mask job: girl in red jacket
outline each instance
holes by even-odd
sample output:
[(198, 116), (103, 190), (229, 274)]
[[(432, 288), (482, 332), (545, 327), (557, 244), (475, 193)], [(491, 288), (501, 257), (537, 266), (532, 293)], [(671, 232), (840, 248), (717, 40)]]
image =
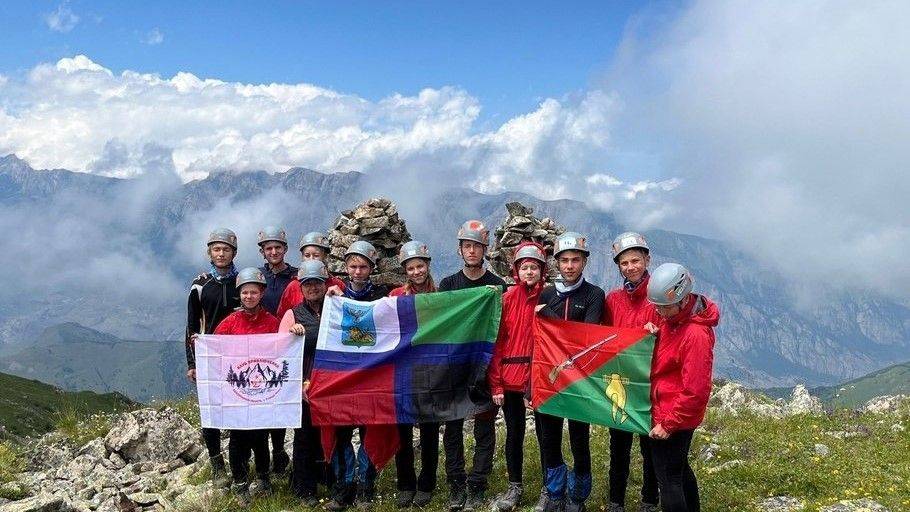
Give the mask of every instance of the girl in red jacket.
[[(214, 333), (220, 335), (239, 335), (276, 333), (280, 324), (277, 319), (263, 308), (260, 303), (266, 287), (265, 277), (261, 270), (252, 267), (242, 269), (238, 274), (236, 282), (240, 294), (241, 308), (225, 318), (217, 327)], [(268, 493), (271, 489), (269, 474), (270, 460), (268, 442), (268, 430), (231, 430), (228, 454), (234, 483), (232, 489), (237, 495), (240, 501), (248, 504), (250, 499), (248, 478), (250, 451), (254, 456), (259, 480), (258, 484), (261, 491)]]
[(522, 476), (523, 446), (525, 434), (525, 409), (529, 405), (525, 397), (530, 385), (530, 367), (533, 344), (533, 324), (535, 312), (544, 283), (543, 277), (546, 271), (546, 257), (541, 245), (525, 241), (516, 248), (513, 265), (513, 277), (516, 283), (503, 296), (502, 320), (488, 375), (493, 402), (502, 407), (506, 425), (505, 453), (509, 480), (508, 490), (494, 501), (494, 508), (501, 511), (514, 510), (520, 502), (523, 491)]
[(687, 459), (694, 430), (704, 419), (712, 383), (713, 348), (715, 340), (714, 330), (719, 320), (719, 311), (716, 305), (703, 296), (691, 293), (693, 280), (689, 271), (679, 264), (668, 263), (656, 268), (648, 284), (648, 299), (655, 304), (660, 319), (659, 326), (649, 323), (646, 328), (657, 334), (651, 372), (652, 429), (650, 433), (652, 460), (659, 484), (660, 501), (665, 512), (699, 511), (700, 507), (697, 480)]

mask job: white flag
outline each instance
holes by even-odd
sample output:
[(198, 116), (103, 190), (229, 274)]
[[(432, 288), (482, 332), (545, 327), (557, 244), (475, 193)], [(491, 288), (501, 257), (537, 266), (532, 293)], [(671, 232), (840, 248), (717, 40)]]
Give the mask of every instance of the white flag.
[(199, 335), (195, 343), (197, 386), (202, 427), (232, 429), (300, 428), (302, 412), (302, 376), (303, 338), (287, 333), (248, 335)]

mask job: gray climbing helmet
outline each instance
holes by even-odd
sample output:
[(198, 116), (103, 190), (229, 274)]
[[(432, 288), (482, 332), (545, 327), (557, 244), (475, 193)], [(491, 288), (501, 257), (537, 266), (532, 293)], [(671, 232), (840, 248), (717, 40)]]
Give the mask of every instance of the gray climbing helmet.
[(429, 262), (431, 261), (431, 257), (427, 245), (420, 241), (413, 240), (403, 244), (399, 252), (399, 261), (400, 265), (404, 266), (408, 260), (415, 258), (421, 258)]
[(565, 251), (570, 250), (578, 251), (583, 253), (587, 256), (591, 254), (586, 245), (586, 237), (576, 232), (565, 232), (556, 238), (554, 246), (554, 257), (558, 258), (559, 254)]
[(694, 279), (689, 271), (681, 265), (676, 263), (664, 263), (656, 268), (650, 276), (647, 288), (647, 295), (650, 302), (656, 305), (668, 306), (681, 302), (693, 290)]
[(306, 234), (300, 239), (299, 250), (301, 251), (308, 246), (315, 246), (324, 249), (327, 253), (330, 249), (327, 238), (323, 233), (314, 231)]
[(242, 285), (250, 283), (257, 283), (263, 286), (266, 286), (266, 280), (264, 274), (260, 269), (253, 267), (246, 267), (239, 271), (236, 280), (236, 287), (239, 289)]
[(476, 242), (485, 246), (489, 246), (489, 231), (485, 226), (482, 221), (476, 220), (467, 220), (460, 228), (457, 235), (458, 242), (465, 240)]
[(211, 232), (208, 237), (207, 243), (208, 247), (215, 243), (224, 243), (230, 246), (235, 250), (237, 249), (237, 236), (232, 230), (225, 228), (218, 228)]
[(649, 248), (645, 239), (641, 234), (634, 232), (624, 232), (617, 236), (613, 241), (612, 245), (613, 261), (617, 264), (620, 254), (629, 249), (642, 249), (647, 255), (649, 252)]
[(344, 256), (345, 262), (348, 257), (356, 254), (365, 257), (370, 263), (372, 267), (376, 267), (376, 261), (378, 256), (378, 252), (372, 244), (364, 240), (360, 240), (352, 243), (349, 247)]
[(516, 264), (520, 260), (528, 258), (536, 260), (542, 264), (546, 264), (546, 257), (542, 250), (537, 245), (526, 245), (517, 250), (513, 260)]
[(309, 280), (318, 280), (324, 282), (329, 278), (327, 269), (324, 263), (319, 260), (307, 260), (302, 262), (297, 275), (298, 280), (301, 284)]
[(287, 237), (285, 232), (282, 228), (273, 226), (268, 226), (259, 231), (258, 236), (258, 245), (261, 246), (266, 243), (272, 241), (281, 243), (287, 246)]

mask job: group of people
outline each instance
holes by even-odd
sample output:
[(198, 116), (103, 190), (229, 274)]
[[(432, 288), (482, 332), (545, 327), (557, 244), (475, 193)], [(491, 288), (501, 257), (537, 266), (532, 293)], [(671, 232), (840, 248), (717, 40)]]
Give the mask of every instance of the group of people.
[[(324, 297), (338, 295), (365, 302), (385, 297), (490, 286), (503, 290), (502, 320), (484, 391), (475, 394), (473, 467), (466, 472), (463, 420), (397, 426), (401, 446), (395, 457), (398, 508), (429, 506), (436, 488), (441, 427), (450, 511), (476, 511), (489, 505), (502, 512), (520, 507), (524, 493), (523, 471), (526, 409), (530, 408), (530, 371), (533, 349), (533, 321), (539, 315), (577, 322), (646, 329), (657, 336), (651, 370), (652, 429), (648, 436), (639, 436), (643, 476), (640, 511), (699, 511), (698, 483), (687, 459), (694, 429), (703, 421), (710, 391), (715, 327), (719, 319), (718, 307), (704, 296), (693, 293), (693, 277), (682, 265), (666, 262), (649, 275), (650, 249), (642, 234), (628, 232), (617, 236), (612, 245), (612, 258), (623, 278), (623, 286), (608, 293), (583, 277), (590, 252), (585, 236), (571, 231), (558, 236), (552, 251), (559, 275), (552, 286), (546, 283), (548, 255), (544, 247), (532, 241), (524, 241), (514, 250), (511, 287), (485, 267), (484, 260), (489, 244), (489, 232), (481, 221), (469, 220), (457, 231), (458, 251), (465, 265), (437, 285), (430, 272), (432, 257), (426, 244), (415, 240), (401, 246), (398, 259), (406, 274), (405, 285), (392, 289), (370, 280), (379, 259), (377, 250), (368, 241), (354, 241), (344, 254), (345, 279), (330, 276), (324, 263), (330, 248), (324, 233), (308, 233), (300, 240), (301, 264), (298, 269), (286, 263), (287, 237), (281, 228), (265, 228), (257, 235), (264, 266), (237, 271), (233, 263), (238, 247), (236, 234), (226, 228), (212, 232), (207, 242), (211, 269), (194, 280), (189, 295), (186, 346), (189, 380), (195, 380), (194, 339), (198, 333), (235, 334), (290, 332), (304, 337), (304, 378), (310, 378)], [(270, 473), (283, 474), (291, 463), (290, 485), (305, 506), (316, 507), (318, 485), (331, 489), (327, 510), (342, 510), (353, 505), (368, 507), (374, 498), (377, 471), (362, 447), (355, 452), (352, 441), (355, 428), (365, 432), (366, 426), (335, 427), (336, 445), (328, 461), (322, 451), (319, 429), (310, 422), (305, 381), (302, 426), (294, 431), (292, 457), (284, 451), (284, 430), (231, 430), (228, 456), (234, 491), (242, 501), (250, 498), (249, 458), (254, 456), (259, 491), (270, 491)], [(535, 512), (583, 511), (593, 485), (589, 423), (567, 420), (573, 468), (567, 467), (562, 450), (564, 418), (533, 411), (543, 479)], [(624, 511), (633, 434), (610, 428), (609, 512)], [(505, 457), (509, 484), (507, 490), (489, 503), (485, 497), (496, 451), (496, 418), (501, 407), (505, 421)], [(202, 429), (215, 480), (226, 485), (228, 480), (218, 429)], [(414, 428), (419, 429), (419, 473), (415, 470)]]

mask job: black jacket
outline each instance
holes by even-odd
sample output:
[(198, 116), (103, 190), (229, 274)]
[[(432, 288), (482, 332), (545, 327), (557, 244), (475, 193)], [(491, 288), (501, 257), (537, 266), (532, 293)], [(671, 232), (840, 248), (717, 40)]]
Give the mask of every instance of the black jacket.
[(185, 346), (188, 368), (195, 369), (194, 345), (191, 338), (193, 334), (212, 334), (219, 323), (240, 306), (239, 293), (235, 285), (237, 279), (233, 277), (218, 281), (209, 273), (200, 274), (193, 282), (189, 293), (187, 311), (187, 323), (185, 339)]
[(303, 379), (309, 379), (313, 366), (321, 316), (321, 311), (318, 313), (309, 306), (305, 300), (296, 306), (291, 310), (294, 316), (295, 322), (301, 324), (305, 328), (303, 358)]
[(561, 296), (554, 286), (546, 287), (540, 295), (539, 303), (546, 306), (538, 313), (542, 316), (586, 323), (600, 324), (603, 316), (605, 293), (603, 289), (586, 281), (584, 281), (578, 288)]
[(276, 274), (271, 271), (268, 264), (261, 266), (260, 268), (264, 275), (267, 283), (265, 291), (261, 301), (262, 307), (272, 314), (276, 315), (280, 300), (288, 284), (297, 277), (298, 268), (289, 265), (282, 271)]

